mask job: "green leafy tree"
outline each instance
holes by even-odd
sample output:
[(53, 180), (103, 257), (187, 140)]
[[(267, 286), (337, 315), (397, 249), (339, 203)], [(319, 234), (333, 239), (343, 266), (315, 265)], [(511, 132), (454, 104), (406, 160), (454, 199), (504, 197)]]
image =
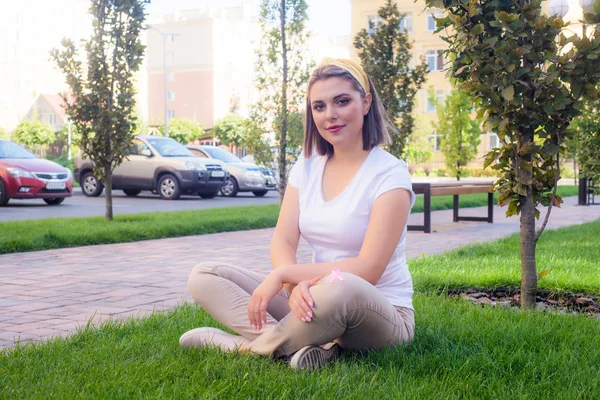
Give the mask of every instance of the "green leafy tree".
[(414, 118), (412, 114), (415, 102), (415, 95), (425, 82), (427, 71), (427, 65), (422, 56), (421, 63), (413, 69), (410, 68), (412, 53), (412, 45), (407, 33), (402, 31), (401, 24), (404, 15), (399, 12), (397, 4), (391, 0), (387, 0), (385, 5), (379, 9), (378, 14), (380, 20), (371, 33), (366, 29), (361, 30), (354, 39), (354, 46), (357, 50), (363, 67), (372, 80), (379, 94), (390, 119), (399, 128), (391, 133), (392, 142), (389, 146), (389, 151), (397, 157), (403, 156), (408, 140), (414, 129)]
[(582, 114), (578, 117), (574, 119), (570, 128), (572, 134), (573, 152), (579, 165), (580, 173), (580, 178), (586, 178), (590, 179), (596, 183), (600, 183), (600, 107), (598, 102), (592, 102), (588, 101), (583, 104)]
[(425, 122), (422, 117), (416, 117), (422, 120), (415, 120), (415, 125), (421, 127), (414, 130), (413, 134), (408, 139), (407, 145), (404, 154), (405, 159), (408, 164), (411, 172), (421, 164), (429, 162), (433, 156), (433, 152), (431, 143), (427, 137), (430, 133), (430, 129), (423, 129), (424, 125), (429, 126), (430, 122), (429, 121)]
[[(75, 124), (71, 124), (70, 131), (71, 129), (71, 139), (72, 153), (75, 154), (79, 148), (81, 140), (81, 135), (77, 128)], [(65, 123), (61, 129), (61, 130), (57, 132), (56, 137), (56, 143), (60, 143), (66, 147), (68, 146), (69, 124)], [(67, 147), (67, 152), (69, 151)]]
[(261, 94), (261, 100), (253, 106), (252, 115), (255, 124), (264, 132), (274, 132), (278, 159), (280, 203), (283, 199), (287, 183), (287, 166), (289, 157), (294, 157), (297, 151), (289, 146), (289, 138), (298, 136), (302, 129), (294, 121), (293, 115), (299, 115), (305, 94), (305, 90), (311, 69), (314, 63), (306, 58), (307, 50), (306, 42), (309, 36), (305, 28), (307, 18), (307, 5), (305, 0), (262, 0), (259, 21), (262, 32), (261, 42), (257, 52), (256, 73), (256, 86)]
[(10, 139), (10, 137), (7, 131), (1, 127), (0, 128), (0, 138), (5, 139)]
[[(458, 81), (459, 89), (473, 97), (479, 109), (486, 131), (495, 131), (504, 145), (491, 151), (486, 157), (485, 166), (492, 165), (501, 175), (494, 188), (499, 192), (499, 204), (508, 205), (507, 216), (520, 214), (521, 260), (521, 304), (523, 308), (534, 308), (536, 299), (538, 275), (536, 268), (536, 244), (547, 223), (552, 205), (560, 205), (561, 199), (556, 194), (556, 185), (560, 175), (559, 155), (571, 120), (581, 112), (579, 100), (583, 97), (594, 99), (598, 98), (597, 85), (600, 78), (597, 65), (600, 54), (600, 38), (597, 30), (592, 38), (573, 36), (567, 38), (560, 31), (567, 25), (560, 17), (541, 15), (541, 0), (512, 0), (498, 1), (476, 0), (425, 0), (428, 7), (446, 9), (445, 15), (438, 19), (438, 32), (443, 31), (452, 57), (449, 67), (451, 76)], [(536, 218), (540, 217), (539, 204), (549, 207), (543, 223), (536, 234)], [(597, 24), (600, 20), (597, 14), (585, 13), (587, 23)], [(596, 12), (600, 11), (598, 1), (594, 7)]]
[[(190, 119), (182, 118), (174, 118), (168, 121), (168, 133), (169, 137), (185, 145), (196, 139), (200, 138), (204, 133), (202, 126), (197, 122)], [(164, 134), (164, 126), (160, 126), (159, 130), (161, 134)]]
[(273, 168), (275, 165), (274, 160), (275, 162), (274, 152), (268, 139), (265, 135), (261, 127), (256, 123), (254, 119), (250, 118), (245, 121), (244, 125), (244, 144), (248, 153), (252, 155), (256, 164), (266, 167)]
[(237, 147), (242, 146), (245, 141), (246, 133), (248, 126), (246, 119), (238, 115), (231, 114), (216, 122), (212, 130), (214, 136), (220, 140), (222, 144), (227, 144), (231, 143)]
[(142, 62), (145, 48), (140, 41), (140, 33), (144, 28), (146, 0), (91, 0), (90, 13), (93, 18), (93, 33), (91, 38), (85, 42), (87, 66), (79, 59), (78, 51), (73, 41), (69, 39), (62, 39), (62, 50), (52, 49), (51, 56), (65, 75), (71, 91), (70, 96), (63, 95), (66, 111), (81, 135), (81, 148), (83, 153), (92, 160), (94, 167), (94, 174), (103, 181), (105, 188), (106, 210), (106, 220), (113, 220), (112, 197), (112, 173), (125, 157), (136, 128), (134, 75), (139, 69)]
[(436, 105), (438, 122), (432, 123), (438, 133), (442, 135), (441, 146), (441, 150), (445, 157), (445, 162), (447, 167), (455, 178), (460, 181), (464, 168), (470, 161), (474, 159), (477, 153), (477, 148), (480, 143), (480, 137), (481, 133), (480, 124), (477, 120), (470, 118), (473, 111), (473, 102), (471, 98), (463, 92), (455, 89), (446, 97), (444, 104), (439, 104), (435, 96), (433, 88), (430, 89), (430, 100)]
[(32, 150), (38, 150), (55, 142), (56, 138), (56, 133), (49, 124), (37, 119), (25, 120), (18, 124), (13, 134), (13, 140)]

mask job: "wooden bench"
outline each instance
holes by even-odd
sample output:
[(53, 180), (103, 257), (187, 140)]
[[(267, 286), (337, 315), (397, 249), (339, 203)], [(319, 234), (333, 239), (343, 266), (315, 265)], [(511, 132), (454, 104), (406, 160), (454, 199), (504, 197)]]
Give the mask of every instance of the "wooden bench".
[[(442, 183), (412, 183), (414, 194), (424, 194), (424, 225), (408, 225), (408, 231), (422, 231), (426, 233), (431, 233), (431, 196), (453, 195), (453, 222), (466, 221), (486, 221), (493, 224), (493, 213), (494, 199), (492, 189), (493, 181), (487, 181), (483, 182), (468, 182), (462, 183), (458, 182)], [(471, 194), (474, 193), (488, 193), (488, 217), (459, 216), (459, 195), (464, 194)]]

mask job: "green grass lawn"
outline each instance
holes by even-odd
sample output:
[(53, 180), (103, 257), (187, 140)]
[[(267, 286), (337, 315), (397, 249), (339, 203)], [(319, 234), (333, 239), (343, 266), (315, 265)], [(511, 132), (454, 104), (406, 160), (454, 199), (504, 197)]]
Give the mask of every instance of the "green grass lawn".
[(178, 348), (178, 338), (182, 332), (198, 326), (216, 324), (198, 307), (185, 306), (165, 315), (154, 315), (139, 322), (113, 323), (81, 332), (69, 340), (58, 340), (48, 344), (22, 347), (0, 357), (0, 399), (135, 398), (262, 399), (586, 399), (598, 398), (600, 391), (600, 347), (599, 322), (582, 316), (562, 316), (537, 313), (525, 314), (514, 310), (483, 308), (443, 297), (419, 294), (414, 298), (417, 312), (415, 341), (412, 346), (373, 352), (366, 357), (350, 353), (316, 373), (295, 373), (284, 362), (243, 355), (221, 353), (215, 349), (187, 350)]
[[(521, 272), (519, 241), (519, 236), (516, 234), (495, 242), (470, 245), (438, 256), (424, 256), (409, 261), (416, 289), (423, 292), (449, 288), (473, 287), (477, 288), (516, 287), (520, 286)], [(543, 233), (537, 245), (537, 273), (547, 270), (548, 274), (538, 281), (538, 287), (557, 292), (582, 292), (600, 295), (600, 220), (590, 223), (563, 228), (559, 230), (548, 230)]]
[[(60, 218), (3, 222), (0, 231), (0, 254), (99, 244), (119, 243), (231, 231), (275, 227), (279, 211), (279, 205), (266, 205), (264, 206), (234, 207), (227, 208), (173, 212), (117, 215), (112, 222), (108, 222), (102, 217), (74, 218)], [(487, 195), (483, 194), (460, 195), (460, 206), (466, 208), (487, 205)], [(452, 209), (452, 196), (437, 196), (432, 198), (432, 210)], [(559, 186), (559, 194), (565, 197), (577, 194), (577, 186)], [(423, 197), (419, 196), (413, 209), (412, 213), (423, 212)]]
[[(284, 362), (238, 354), (224, 354), (214, 349), (188, 350), (178, 348), (178, 338), (184, 331), (200, 326), (220, 326), (198, 306), (184, 305), (166, 314), (157, 313), (143, 320), (107, 323), (99, 328), (87, 328), (67, 340), (57, 339), (46, 344), (22, 346), (0, 354), (0, 398), (182, 398), (227, 399), (265, 398), (368, 399), (595, 399), (600, 398), (600, 321), (584, 315), (564, 315), (546, 312), (523, 312), (519, 310), (478, 306), (462, 300), (433, 294), (431, 290), (446, 286), (516, 285), (519, 266), (511, 258), (518, 244), (518, 237), (514, 236), (498, 242), (467, 247), (445, 255), (426, 257), (410, 261), (415, 286), (416, 336), (412, 346), (375, 351), (364, 357), (350, 353), (316, 373), (295, 373)], [(548, 264), (551, 273), (540, 281), (541, 286), (551, 290), (586, 291), (600, 294), (600, 250), (593, 243), (600, 233), (600, 221), (544, 233), (538, 248), (539, 264)]]

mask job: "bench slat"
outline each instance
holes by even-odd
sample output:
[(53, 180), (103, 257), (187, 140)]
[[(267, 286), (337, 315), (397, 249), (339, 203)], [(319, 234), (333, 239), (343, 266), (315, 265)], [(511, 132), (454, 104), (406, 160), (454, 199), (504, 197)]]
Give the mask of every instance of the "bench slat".
[(487, 193), (491, 192), (492, 186), (485, 186), (476, 187), (466, 186), (464, 187), (454, 187), (450, 188), (446, 187), (438, 188), (431, 188), (431, 196), (448, 195), (464, 194), (481, 193)]

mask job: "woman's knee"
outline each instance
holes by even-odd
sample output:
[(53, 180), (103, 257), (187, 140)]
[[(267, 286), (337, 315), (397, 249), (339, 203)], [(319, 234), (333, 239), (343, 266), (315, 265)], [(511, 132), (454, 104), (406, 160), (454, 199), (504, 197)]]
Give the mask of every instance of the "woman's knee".
[(363, 295), (361, 288), (365, 285), (370, 285), (368, 282), (354, 274), (344, 272), (337, 274), (330, 274), (322, 279), (309, 289), (315, 304), (325, 304), (336, 308), (353, 301), (356, 297), (362, 297)]
[(219, 263), (217, 262), (202, 262), (193, 267), (188, 279), (188, 289), (194, 298), (196, 298), (195, 294), (202, 290), (201, 288), (209, 282), (215, 275), (215, 270)]

